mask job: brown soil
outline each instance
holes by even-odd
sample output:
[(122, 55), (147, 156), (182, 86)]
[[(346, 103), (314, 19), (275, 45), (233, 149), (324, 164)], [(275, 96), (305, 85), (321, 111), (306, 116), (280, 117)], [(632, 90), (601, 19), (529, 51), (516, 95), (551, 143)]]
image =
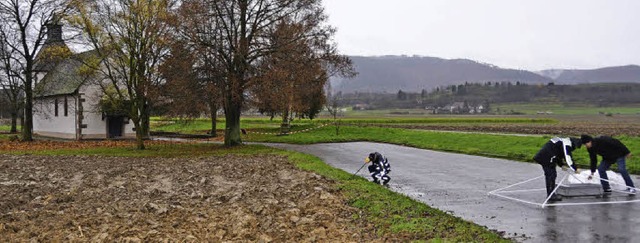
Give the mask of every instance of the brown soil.
[(269, 156), (233, 156), (198, 158), (128, 158), (73, 156), (54, 157), (34, 156), (0, 155), (0, 242), (30, 241), (123, 241), (128, 242), (151, 241), (193, 241), (324, 242), (375, 241), (372, 226), (352, 218), (359, 211), (346, 205), (344, 199), (331, 182), (315, 174), (298, 170), (284, 158)]

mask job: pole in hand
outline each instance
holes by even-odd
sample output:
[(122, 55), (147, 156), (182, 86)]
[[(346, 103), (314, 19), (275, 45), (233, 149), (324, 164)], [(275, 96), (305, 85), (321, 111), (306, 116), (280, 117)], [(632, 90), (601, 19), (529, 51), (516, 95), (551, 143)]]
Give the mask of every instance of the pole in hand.
[(365, 162), (352, 176), (352, 177), (356, 175), (362, 168), (365, 168), (363, 167), (367, 164)]
[(365, 162), (352, 176), (353, 177), (363, 168), (364, 168), (365, 165), (370, 162), (369, 158), (367, 158), (366, 157)]

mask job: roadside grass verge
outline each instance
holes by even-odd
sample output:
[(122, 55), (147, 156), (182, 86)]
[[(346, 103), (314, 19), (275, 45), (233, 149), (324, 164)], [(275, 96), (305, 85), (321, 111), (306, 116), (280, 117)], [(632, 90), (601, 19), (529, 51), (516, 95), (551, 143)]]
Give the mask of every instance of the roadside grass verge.
[(345, 171), (331, 167), (315, 156), (294, 152), (278, 150), (277, 154), (287, 156), (300, 168), (317, 173), (327, 178), (337, 181), (339, 187), (344, 193), (348, 200), (350, 205), (362, 210), (365, 215), (354, 215), (354, 217), (363, 217), (377, 227), (380, 235), (389, 232), (396, 234), (400, 234), (403, 238), (415, 240), (422, 239), (429, 239), (433, 241), (456, 242), (509, 242), (493, 232), (488, 230), (484, 227), (468, 222), (439, 210), (430, 207), (425, 204), (416, 201), (408, 197), (392, 191), (358, 176), (354, 177)]
[(189, 157), (235, 155), (243, 155), (250, 156), (260, 154), (268, 154), (285, 156), (299, 168), (316, 173), (336, 182), (336, 185), (346, 198), (348, 204), (361, 210), (361, 214), (352, 215), (374, 225), (380, 237), (390, 236), (408, 240), (426, 240), (438, 242), (508, 242), (508, 240), (482, 226), (477, 225), (428, 206), (403, 195), (391, 191), (360, 177), (355, 177), (344, 171), (331, 167), (323, 162), (317, 157), (300, 153), (281, 150), (259, 145), (243, 146), (228, 148), (213, 144), (162, 144), (160, 145), (150, 145), (148, 150), (141, 151), (126, 147), (46, 150), (13, 152), (12, 154), (27, 154), (53, 156), (60, 155), (86, 155), (136, 157)]
[[(552, 137), (548, 136), (520, 136), (495, 134), (465, 133), (412, 130), (393, 128), (349, 126), (341, 126), (337, 136), (335, 126), (327, 126), (309, 132), (280, 136), (258, 134), (249, 132), (243, 139), (247, 141), (304, 144), (336, 142), (344, 142), (365, 141), (387, 143), (427, 149), (498, 158), (502, 158), (533, 163), (533, 155)], [(574, 159), (581, 169), (588, 169), (590, 162), (587, 150), (583, 147), (573, 152)], [(619, 136), (618, 138), (633, 152), (640, 151), (640, 137)], [(640, 153), (627, 161), (627, 168), (630, 173), (640, 174)], [(268, 132), (275, 130), (263, 129), (260, 132)]]

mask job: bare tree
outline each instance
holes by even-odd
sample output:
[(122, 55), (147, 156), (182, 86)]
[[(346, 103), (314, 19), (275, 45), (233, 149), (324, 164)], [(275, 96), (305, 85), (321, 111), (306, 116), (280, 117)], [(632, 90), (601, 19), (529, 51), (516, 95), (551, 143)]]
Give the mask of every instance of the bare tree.
[(189, 118), (194, 118), (200, 116), (207, 108), (207, 104), (201, 99), (205, 92), (203, 85), (198, 78), (194, 68), (196, 59), (195, 55), (182, 41), (175, 41), (171, 47), (171, 53), (165, 62), (161, 65), (159, 70), (162, 74), (165, 81), (160, 92), (169, 99), (168, 109), (169, 115), (174, 117)]
[(220, 36), (215, 35), (216, 31), (211, 30), (216, 25), (210, 24), (212, 18), (201, 8), (205, 6), (204, 1), (196, 0), (189, 0), (182, 3), (178, 12), (179, 19), (187, 21), (180, 21), (176, 22), (176, 30), (174, 38), (176, 41), (181, 43), (181, 48), (185, 50), (182, 54), (172, 51), (171, 58), (182, 59), (188, 58), (191, 60), (183, 60), (189, 62), (188, 66), (183, 64), (184, 69), (179, 71), (186, 74), (189, 73), (193, 74), (192, 87), (190, 92), (197, 92), (198, 94), (194, 101), (200, 104), (207, 104), (211, 119), (211, 129), (210, 134), (215, 137), (217, 133), (216, 129), (217, 125), (217, 114), (222, 102), (222, 94), (220, 86), (224, 83), (226, 76), (220, 60), (216, 55), (220, 40)]
[(269, 37), (276, 29), (278, 23), (285, 19), (304, 25), (306, 30), (292, 40), (307, 38), (311, 36), (324, 36), (328, 37), (317, 41), (329, 41), (335, 30), (325, 24), (326, 20), (320, 0), (188, 0), (184, 3), (198, 5), (184, 22), (189, 22), (194, 34), (190, 35), (192, 42), (209, 49), (222, 68), (225, 77), (219, 79), (221, 91), (223, 95), (223, 105), (226, 120), (225, 139), (225, 145), (230, 146), (242, 144), (240, 133), (240, 118), (242, 109), (247, 100), (248, 90), (257, 82), (259, 73), (256, 67), (261, 59), (275, 51), (276, 45)]
[(283, 120), (281, 126), (283, 134), (287, 132), (294, 117), (308, 117), (312, 118), (319, 112), (325, 101), (323, 87), (327, 81), (326, 72), (321, 64), (320, 55), (315, 54), (311, 41), (303, 38), (296, 38), (304, 28), (300, 24), (288, 23), (282, 20), (273, 34), (270, 41), (275, 44), (274, 51), (266, 56), (259, 62), (258, 69), (257, 82), (250, 89), (253, 104), (261, 111), (273, 115), (279, 114)]
[(97, 57), (100, 61), (91, 66), (107, 82), (100, 82), (105, 93), (104, 99), (109, 100), (113, 103), (125, 104), (128, 117), (132, 120), (135, 128), (138, 149), (144, 149), (144, 139), (148, 134), (149, 112), (153, 86), (161, 82), (161, 76), (158, 69), (169, 50), (170, 22), (174, 20), (172, 12), (176, 2), (172, 0), (115, 0), (109, 1), (73, 0), (76, 12), (71, 21), (81, 29), (86, 40), (95, 51)]
[(21, 66), (22, 73), (17, 78), (21, 80), (25, 95), (24, 112), (24, 118), (22, 132), (22, 139), (25, 141), (33, 141), (33, 88), (36, 82), (35, 63), (38, 52), (43, 43), (46, 32), (46, 25), (53, 19), (55, 12), (64, 12), (66, 0), (0, 0), (0, 19), (2, 19), (4, 33), (7, 46), (11, 51), (15, 51), (16, 57)]
[(213, 137), (217, 136), (216, 128), (217, 112), (219, 108), (220, 98), (220, 94), (215, 81), (217, 77), (215, 73), (210, 73), (211, 69), (211, 60), (205, 56), (206, 52), (200, 51), (194, 48), (183, 40), (178, 39), (173, 42), (171, 49), (171, 53), (165, 62), (160, 66), (160, 70), (166, 82), (162, 85), (162, 94), (169, 99), (167, 107), (170, 115), (176, 117), (180, 117), (190, 119), (198, 117), (204, 113), (209, 112), (212, 122), (210, 133)]
[(7, 45), (6, 37), (5, 26), (0, 26), (0, 87), (2, 89), (8, 103), (8, 109), (11, 116), (11, 124), (10, 133), (17, 133), (17, 121), (19, 114), (22, 109), (24, 102), (22, 95), (24, 91), (23, 87), (23, 83), (20, 78), (21, 70), (21, 66), (17, 59), (16, 52)]

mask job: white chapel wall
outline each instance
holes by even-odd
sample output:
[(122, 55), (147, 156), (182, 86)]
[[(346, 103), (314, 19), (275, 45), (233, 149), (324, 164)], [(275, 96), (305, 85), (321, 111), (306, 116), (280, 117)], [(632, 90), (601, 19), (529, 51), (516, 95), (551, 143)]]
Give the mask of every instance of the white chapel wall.
[[(86, 100), (83, 104), (84, 111), (83, 113), (84, 117), (83, 124), (87, 124), (87, 127), (82, 129), (83, 138), (106, 138), (108, 130), (107, 125), (107, 120), (102, 113), (99, 106), (99, 102), (103, 94), (103, 93), (98, 84), (92, 83), (88, 83), (87, 85), (83, 85), (80, 89), (80, 93), (84, 93), (83, 98)], [(129, 121), (129, 124), (125, 124), (123, 131), (125, 137), (135, 137), (135, 133), (133, 130), (133, 123)]]
[[(60, 96), (41, 98), (36, 102), (34, 102), (33, 127), (34, 133), (41, 136), (56, 137), (71, 139), (76, 139), (76, 115), (75, 117), (76, 109), (76, 100), (74, 96), (70, 95), (64, 95)], [(58, 114), (56, 117), (55, 107), (56, 99), (58, 104)], [(67, 101), (67, 112), (65, 117), (65, 97)]]

